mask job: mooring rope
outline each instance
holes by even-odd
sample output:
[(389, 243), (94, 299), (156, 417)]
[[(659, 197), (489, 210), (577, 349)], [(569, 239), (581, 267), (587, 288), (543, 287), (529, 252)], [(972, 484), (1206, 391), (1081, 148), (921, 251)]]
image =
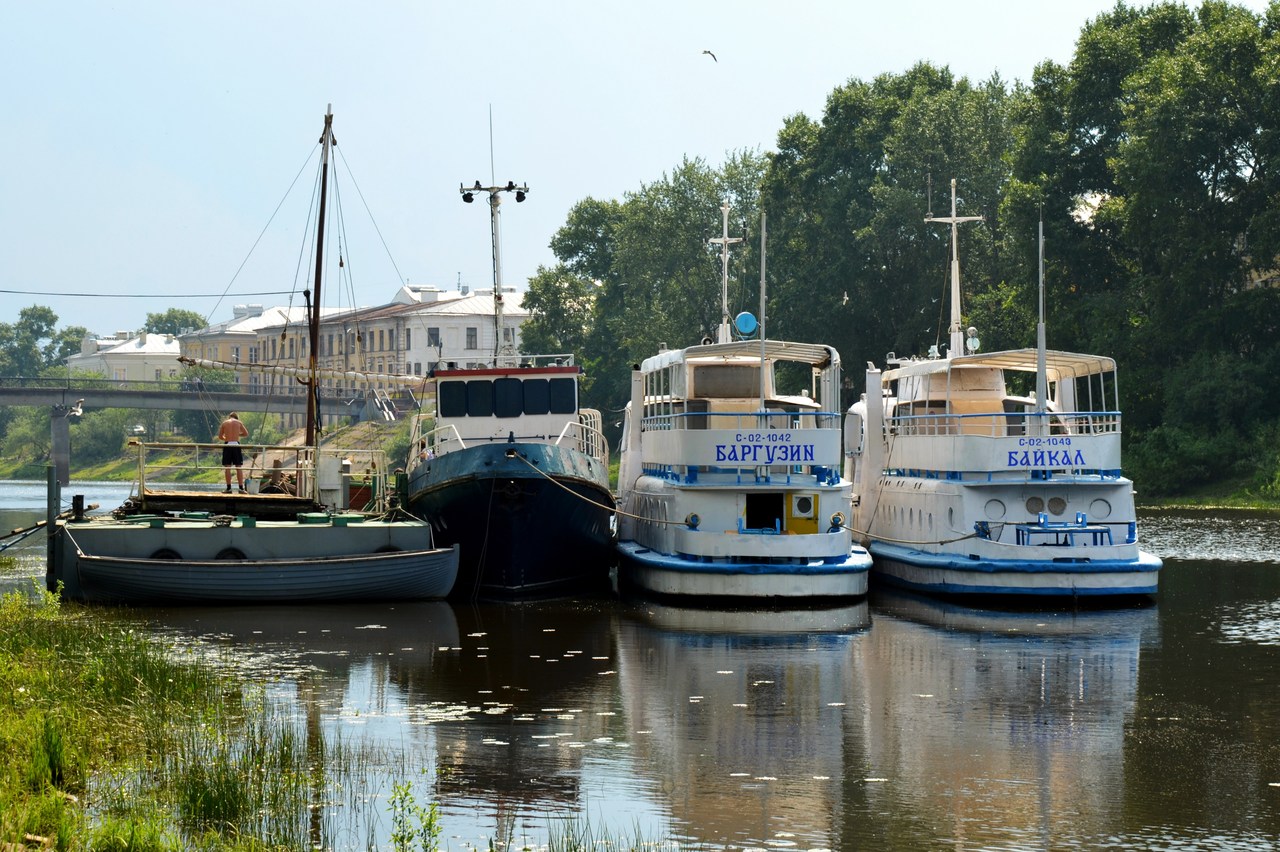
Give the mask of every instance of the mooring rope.
[(614, 506), (609, 506), (593, 500), (575, 491), (557, 480), (549, 474), (537, 467), (519, 452), (515, 452), (514, 456), (522, 461), (533, 470), (557, 486), (567, 491), (574, 496), (591, 505), (611, 511), (619, 515), (650, 523), (676, 525), (682, 526), (686, 525), (686, 521), (663, 520), (641, 516), (626, 512)]

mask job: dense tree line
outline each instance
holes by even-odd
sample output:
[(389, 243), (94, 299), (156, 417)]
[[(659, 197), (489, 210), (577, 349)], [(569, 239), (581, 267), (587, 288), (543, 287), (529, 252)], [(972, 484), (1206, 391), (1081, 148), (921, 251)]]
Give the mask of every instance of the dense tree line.
[(1041, 63), (1029, 83), (1007, 84), (997, 76), (977, 84), (928, 63), (868, 81), (853, 79), (831, 92), (820, 120), (796, 114), (779, 131), (776, 151), (733, 153), (719, 169), (691, 160), (615, 202), (587, 198), (576, 205), (550, 244), (558, 261), (529, 282), (526, 349), (576, 351), (590, 370), (589, 398), (615, 421), (626, 396), (630, 365), (666, 344), (683, 347), (714, 331), (720, 317), (718, 237), (722, 199), (734, 209), (734, 236), (749, 236), (734, 254), (731, 312), (758, 308), (760, 210), (767, 211), (768, 335), (833, 344), (859, 392), (864, 362), (883, 363), (886, 353), (919, 354), (947, 339), (948, 230), (923, 219), (949, 213), (948, 183), (958, 179), (961, 215), (982, 215), (982, 222), (964, 226), (960, 244), (966, 323), (978, 326), (984, 350), (1035, 345), (1038, 220), (1045, 222), (1048, 338), (1053, 348), (1113, 355), (1119, 361), (1128, 466), (1146, 494), (1174, 495), (1220, 479), (1280, 497), (1280, 399), (1268, 379), (1280, 370), (1280, 1), (1262, 15), (1216, 0), (1192, 9), (1171, 2), (1136, 9), (1120, 4), (1084, 26), (1069, 64)]

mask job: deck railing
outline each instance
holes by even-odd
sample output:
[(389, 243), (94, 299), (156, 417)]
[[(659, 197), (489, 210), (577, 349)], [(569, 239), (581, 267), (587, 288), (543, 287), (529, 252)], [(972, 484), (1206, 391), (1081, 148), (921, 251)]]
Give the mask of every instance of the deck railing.
[[(241, 467), (246, 485), (256, 490), (274, 484), (285, 493), (321, 500), (320, 492), (334, 490), (347, 494), (368, 492), (368, 510), (377, 512), (387, 508), (385, 502), (390, 493), (390, 470), (384, 453), (381, 449), (322, 447), (318, 450), (308, 446), (264, 444), (240, 444), (245, 462)], [(225, 479), (222, 451), (225, 445), (217, 443), (146, 442), (130, 441), (138, 450), (138, 486), (140, 490), (158, 483), (189, 482), (220, 485)]]
[(886, 419), (888, 434), (930, 436), (971, 435), (1002, 438), (1029, 436), (1054, 437), (1119, 433), (1121, 428), (1121, 416), (1119, 411), (1095, 411), (1062, 413), (1053, 412), (1035, 413), (1014, 412), (1010, 413), (999, 412), (895, 415)]

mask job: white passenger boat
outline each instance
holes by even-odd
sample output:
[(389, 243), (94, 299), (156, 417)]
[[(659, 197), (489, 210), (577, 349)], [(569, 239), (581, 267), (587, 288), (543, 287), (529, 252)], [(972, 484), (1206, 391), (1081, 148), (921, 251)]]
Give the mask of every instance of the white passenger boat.
[(1042, 294), (1037, 348), (979, 354), (976, 330), (961, 331), (959, 264), (955, 245), (957, 225), (979, 217), (956, 217), (954, 180), (951, 216), (926, 220), (950, 225), (952, 246), (950, 347), (944, 357), (935, 352), (925, 359), (890, 359), (886, 369), (868, 368), (865, 397), (851, 408), (846, 421), (846, 475), (855, 483), (854, 527), (870, 545), (875, 579), (936, 593), (1062, 596), (1150, 595), (1156, 592), (1161, 559), (1139, 549), (1133, 483), (1121, 473), (1121, 421), (1114, 359), (1045, 349)]
[[(727, 308), (727, 204), (725, 208), (725, 235), (721, 241), (725, 272), (722, 288), (723, 317), (717, 342), (657, 353), (634, 370), (621, 450), (618, 517), (621, 584), (656, 594), (718, 598), (814, 598), (865, 595), (870, 555), (853, 541), (847, 524), (851, 507), (851, 483), (840, 475), (840, 358), (830, 346), (764, 339), (733, 339)], [(740, 313), (735, 329), (743, 336), (757, 332), (755, 317)], [(788, 393), (783, 381), (804, 382)]]

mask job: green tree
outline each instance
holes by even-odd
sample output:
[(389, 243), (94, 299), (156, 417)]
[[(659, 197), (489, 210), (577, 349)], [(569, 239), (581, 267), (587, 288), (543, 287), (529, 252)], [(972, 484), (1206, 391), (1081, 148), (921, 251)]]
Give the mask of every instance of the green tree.
[(207, 318), (193, 311), (171, 308), (162, 313), (148, 313), (142, 330), (152, 333), (177, 335), (186, 331), (202, 329), (207, 326)]
[[(585, 394), (590, 405), (617, 412), (628, 399), (630, 365), (656, 352), (660, 343), (683, 347), (715, 333), (721, 318), (721, 271), (718, 249), (706, 241), (721, 234), (721, 204), (727, 200), (732, 211), (732, 235), (741, 236), (744, 222), (758, 219), (758, 195), (765, 162), (757, 152), (731, 154), (721, 168), (713, 169), (701, 160), (684, 160), (673, 172), (626, 195), (622, 203), (587, 199), (575, 206), (550, 244), (561, 265), (535, 280), (534, 298), (543, 313), (533, 329), (548, 341), (578, 322), (573, 315), (557, 316), (555, 328), (549, 320), (568, 301), (583, 305), (588, 286), (592, 290), (590, 319), (578, 353), (589, 371)], [(743, 271), (750, 267), (750, 253), (735, 249), (730, 312), (753, 308), (759, 302), (756, 286), (746, 287)], [(563, 287), (557, 296), (549, 292), (553, 285)], [(567, 292), (561, 284), (572, 280)]]
[(531, 314), (521, 329), (522, 349), (529, 354), (583, 353), (585, 340), (595, 308), (595, 296), (599, 285), (594, 281), (571, 271), (562, 263), (550, 269), (541, 266), (530, 280), (522, 305)]
[(946, 227), (924, 221), (929, 214), (949, 214), (949, 180), (958, 179), (961, 215), (983, 215), (983, 222), (965, 226), (960, 243), (967, 311), (976, 303), (968, 298), (1004, 281), (1011, 274), (1004, 250), (1002, 199), (1010, 177), (1006, 155), (1013, 139), (1013, 97), (997, 76), (977, 86), (929, 63), (920, 63), (902, 74), (884, 74), (869, 82), (852, 80), (829, 95), (821, 122), (795, 115), (784, 124), (764, 182), (764, 204), (768, 211), (770, 291), (776, 295), (772, 335), (834, 344), (847, 363), (882, 362), (887, 351), (920, 355), (933, 343), (945, 345), (949, 311), (949, 233)]
[(33, 306), (21, 309), (16, 323), (0, 323), (0, 375), (32, 378), (40, 375), (45, 369), (65, 363), (68, 357), (79, 352), (82, 340), (88, 331), (79, 325), (58, 331), (57, 316), (49, 307)]

